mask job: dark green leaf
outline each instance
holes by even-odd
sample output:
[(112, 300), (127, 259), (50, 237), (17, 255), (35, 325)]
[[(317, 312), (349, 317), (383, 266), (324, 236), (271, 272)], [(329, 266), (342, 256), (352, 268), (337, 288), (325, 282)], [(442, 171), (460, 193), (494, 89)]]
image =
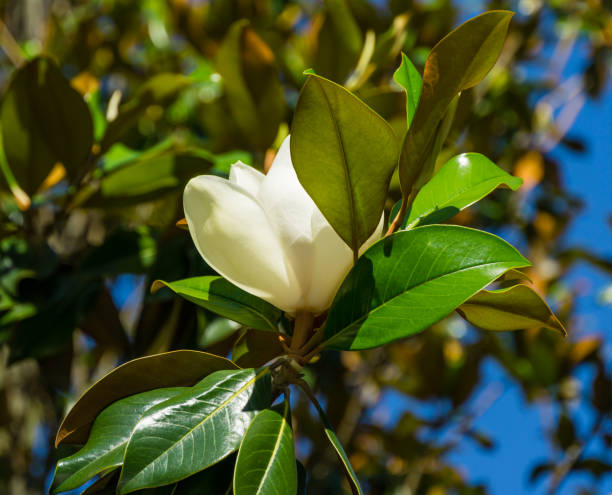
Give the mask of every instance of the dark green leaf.
[(402, 52), (402, 61), (400, 66), (395, 72), (393, 78), (406, 92), (406, 104), (407, 126), (409, 129), (417, 108), (422, 88), (422, 79), (420, 74), (406, 55)]
[(297, 474), (293, 435), (290, 419), (290, 410), (289, 401), (285, 398), (282, 414), (272, 409), (266, 409), (255, 416), (242, 441), (236, 462), (233, 486), (235, 495), (282, 494), (295, 494), (297, 490)]
[(360, 28), (350, 9), (347, 0), (325, 0), (325, 14), (322, 25), (318, 31), (318, 36), (316, 44), (317, 51), (314, 55), (313, 65), (317, 72), (337, 82), (345, 81), (351, 71), (356, 65), (362, 48), (363, 38)]
[(473, 296), (458, 308), (459, 314), (472, 324), (485, 330), (506, 331), (539, 327), (545, 327), (560, 332), (564, 337), (567, 333), (564, 327), (541, 297), (528, 286), (519, 284), (507, 288), (489, 291), (484, 289)]
[(185, 388), (178, 387), (153, 390), (128, 397), (113, 403), (101, 412), (94, 422), (87, 442), (83, 448), (73, 455), (59, 461), (55, 473), (52, 489), (53, 493), (59, 493), (77, 488), (96, 475), (108, 469), (122, 465), (125, 448), (133, 429), (145, 411), (158, 404), (185, 391)]
[(285, 98), (276, 66), (274, 54), (270, 48), (252, 28), (248, 26), (248, 21), (240, 20), (233, 24), (219, 49), (215, 63), (218, 71), (221, 75), (229, 109), (243, 137), (250, 146), (264, 150), (273, 143), (285, 113)]
[(240, 289), (221, 277), (217, 276), (204, 276), (191, 278), (170, 282), (158, 280), (153, 283), (151, 291), (154, 292), (165, 286), (184, 298), (208, 310), (247, 326), (263, 330), (277, 331), (277, 323), (281, 315), (281, 311), (270, 304)]
[(443, 222), (458, 212), (481, 199), (503, 183), (515, 191), (522, 184), (522, 180), (509, 174), (500, 168), (483, 155), (476, 153), (465, 153), (456, 156), (447, 162), (422, 188), (412, 204), (404, 226), (411, 228), (419, 225)]
[(118, 229), (106, 238), (103, 244), (91, 250), (84, 258), (79, 266), (80, 273), (88, 277), (95, 277), (99, 276), (112, 277), (124, 273), (147, 273), (157, 258), (157, 243), (150, 230), (144, 226), (133, 230)]
[(421, 97), (411, 126), (404, 140), (400, 156), (400, 180), (404, 198), (410, 194), (413, 188), (422, 186), (429, 177), (421, 176), (421, 170), (427, 158), (431, 153), (434, 138), (440, 122), (452, 101), (458, 93), (475, 85), (491, 70), (501, 51), (512, 13), (507, 11), (489, 11), (462, 24), (441, 40), (431, 51), (425, 64)]
[(391, 176), (396, 165), (398, 148), (394, 132), (384, 119), (344, 88), (317, 75), (310, 75), (300, 94), (293, 120), (290, 145), (293, 164), (299, 180), (332, 226), (344, 241), (357, 253), (359, 248), (372, 234), (380, 220)]
[(90, 154), (93, 138), (93, 126), (87, 105), (81, 96), (62, 75), (56, 64), (49, 57), (39, 57), (27, 63), (16, 71), (5, 94), (1, 112), (2, 132), (5, 153), (12, 171), (20, 186), (30, 195), (36, 191), (56, 163), (62, 163), (69, 175), (74, 175), (83, 167)]
[(135, 427), (127, 447), (118, 490), (120, 495), (142, 488), (164, 485), (183, 479), (216, 463), (238, 448), (241, 440), (253, 417), (261, 410), (269, 406), (271, 399), (270, 372), (268, 368), (259, 371), (252, 369), (215, 372), (187, 391), (149, 410)]
[(234, 466), (236, 459), (234, 455), (232, 455), (194, 475), (183, 480), (178, 483), (175, 490), (172, 495), (229, 495), (233, 477)]
[(492, 234), (463, 227), (434, 225), (399, 232), (376, 243), (362, 255), (341, 286), (331, 307), (324, 331), (326, 346), (338, 349), (353, 350), (374, 347), (422, 331), (445, 316), (509, 269), (526, 266), (530, 263), (509, 244)]
[[(55, 354), (70, 345), (72, 335), (75, 328), (88, 314), (94, 306), (101, 289), (102, 280), (87, 281), (81, 277), (59, 277), (50, 279), (51, 291), (46, 295), (47, 299), (39, 304), (31, 317), (20, 319), (13, 333), (10, 348), (9, 362), (13, 363), (29, 357), (39, 358)], [(32, 311), (31, 307), (26, 306), (21, 308), (18, 315), (11, 313), (13, 317), (22, 317)]]
[(188, 350), (179, 350), (135, 359), (116, 368), (95, 383), (81, 396), (61, 423), (56, 438), (56, 446), (63, 442), (68, 443), (84, 443), (88, 436), (91, 423), (101, 410), (113, 402), (127, 396), (162, 387), (191, 386), (203, 377), (214, 371), (238, 368), (235, 364), (224, 358), (204, 352)]
[(297, 473), (298, 482), (297, 495), (307, 495), (308, 474), (305, 467), (300, 461), (296, 461)]

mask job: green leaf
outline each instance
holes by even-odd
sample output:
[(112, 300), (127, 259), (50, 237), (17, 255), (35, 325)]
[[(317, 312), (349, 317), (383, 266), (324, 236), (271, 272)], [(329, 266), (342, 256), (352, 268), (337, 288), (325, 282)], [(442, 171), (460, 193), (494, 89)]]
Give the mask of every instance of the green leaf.
[(278, 74), (274, 54), (270, 48), (248, 24), (246, 20), (239, 20), (233, 24), (218, 51), (215, 63), (217, 69), (223, 80), (223, 85), (229, 110), (244, 140), (252, 147), (263, 150), (271, 146), (278, 132), (278, 128), (285, 116), (285, 102), (284, 91)]
[(104, 154), (112, 145), (120, 139), (123, 135), (142, 115), (148, 107), (155, 104), (160, 105), (166, 103), (180, 91), (188, 86), (191, 82), (189, 78), (181, 74), (169, 73), (160, 73), (151, 78), (139, 88), (135, 96), (127, 102), (119, 107), (118, 112), (116, 117), (108, 123), (104, 135), (100, 144), (101, 149), (100, 154)]
[(134, 395), (113, 403), (101, 412), (94, 422), (89, 438), (85, 446), (75, 454), (59, 461), (55, 473), (52, 489), (52, 493), (59, 493), (77, 488), (96, 475), (108, 469), (122, 465), (125, 448), (133, 429), (145, 411), (158, 404), (185, 391), (185, 388), (176, 388), (158, 389)]
[(509, 269), (526, 266), (530, 263), (509, 244), (492, 234), (459, 226), (433, 225), (399, 232), (376, 243), (361, 256), (341, 286), (332, 304), (324, 330), (325, 346), (337, 349), (354, 350), (374, 347), (422, 331), (448, 314)]
[(440, 223), (453, 216), (458, 212), (483, 198), (500, 185), (506, 185), (513, 190), (518, 189), (522, 183), (522, 179), (513, 176), (504, 171), (483, 155), (476, 153), (466, 153), (455, 156), (450, 160), (425, 184), (416, 197), (413, 202), (404, 226), (410, 228), (423, 224)]
[(282, 414), (273, 409), (266, 409), (255, 416), (242, 441), (236, 462), (233, 486), (235, 495), (284, 494), (295, 494), (297, 490), (297, 474), (293, 435), (290, 419), (290, 408), (288, 398), (285, 397)]
[(118, 490), (120, 495), (139, 489), (164, 485), (183, 479), (216, 463), (238, 448), (243, 435), (257, 412), (269, 406), (271, 401), (271, 384), (269, 368), (261, 370), (248, 369), (214, 372), (189, 390), (149, 410), (135, 427), (127, 447)]
[(391, 176), (396, 165), (398, 148), (395, 134), (386, 121), (343, 87), (316, 75), (310, 75), (302, 88), (293, 119), (290, 145), (292, 161), (299, 180), (334, 229), (355, 253), (374, 231), (380, 220)]
[(92, 385), (76, 402), (60, 425), (56, 438), (56, 446), (63, 442), (68, 443), (84, 443), (88, 437), (90, 426), (101, 410), (116, 400), (145, 391), (160, 388), (182, 386), (192, 386), (203, 377), (215, 371), (239, 368), (228, 359), (204, 352), (188, 350), (178, 350), (144, 357), (132, 360), (116, 368)]
[(62, 163), (70, 177), (78, 172), (88, 159), (93, 141), (93, 124), (87, 105), (80, 94), (75, 90), (63, 76), (54, 61), (47, 57), (40, 57), (28, 62), (14, 73), (4, 98), (0, 116), (5, 154), (11, 169), (20, 186), (31, 196), (36, 191), (56, 163)]
[(439, 124), (453, 99), (460, 92), (476, 85), (492, 68), (501, 51), (512, 13), (507, 11), (489, 11), (463, 23), (440, 41), (431, 51), (425, 64), (421, 97), (411, 126), (403, 142), (399, 162), (401, 187), (405, 198), (410, 194), (413, 188), (418, 188), (426, 182), (429, 177), (421, 175), (422, 167), (431, 153), (434, 138)]
[(165, 286), (184, 298), (208, 310), (247, 326), (262, 330), (278, 331), (277, 323), (282, 313), (278, 308), (250, 294), (235, 286), (220, 276), (201, 276), (170, 282), (158, 280), (153, 283), (150, 291), (154, 292)]
[(422, 88), (422, 79), (420, 74), (407, 56), (402, 52), (402, 61), (400, 66), (395, 72), (393, 78), (406, 92), (406, 103), (407, 125), (409, 129), (417, 108)]
[(482, 290), (468, 300), (457, 309), (458, 313), (469, 322), (476, 326), (486, 330), (505, 331), (542, 327), (555, 330), (566, 336), (566, 330), (547, 304), (539, 295), (528, 286), (519, 284), (507, 288), (489, 291)]

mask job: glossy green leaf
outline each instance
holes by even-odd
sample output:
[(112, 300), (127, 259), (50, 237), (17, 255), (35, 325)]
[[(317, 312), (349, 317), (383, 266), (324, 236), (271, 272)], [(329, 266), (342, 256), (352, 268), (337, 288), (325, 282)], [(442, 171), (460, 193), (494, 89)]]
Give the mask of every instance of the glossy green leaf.
[(464, 153), (453, 158), (444, 165), (419, 192), (413, 202), (404, 226), (410, 228), (423, 224), (440, 223), (451, 217), (461, 210), (480, 200), (496, 188), (504, 184), (515, 191), (522, 183), (522, 179), (513, 176), (504, 171), (483, 155), (476, 153)]
[(28, 62), (14, 73), (4, 98), (0, 116), (5, 154), (11, 169), (21, 188), (31, 195), (36, 191), (56, 163), (62, 163), (69, 175), (74, 175), (84, 166), (90, 154), (93, 138), (93, 126), (87, 105), (80, 94), (75, 90), (63, 76), (54, 61), (47, 57), (39, 57)]
[(310, 75), (301, 91), (293, 119), (290, 145), (293, 164), (299, 180), (334, 229), (356, 254), (359, 248), (370, 236), (380, 221), (390, 179), (396, 165), (398, 148), (395, 134), (387, 122), (356, 97), (339, 85), (315, 75)]
[(192, 386), (205, 376), (215, 371), (222, 370), (237, 369), (238, 367), (228, 359), (204, 352), (189, 350), (178, 350), (144, 357), (132, 360), (116, 368), (92, 385), (76, 402), (60, 425), (56, 438), (56, 446), (62, 443), (83, 443), (87, 440), (91, 424), (101, 410), (116, 400), (145, 391), (163, 387)]
[(108, 123), (103, 137), (100, 144), (102, 154), (121, 138), (126, 131), (130, 129), (143, 114), (148, 107), (155, 104), (160, 105), (166, 103), (180, 91), (188, 86), (191, 82), (189, 78), (181, 74), (167, 73), (161, 73), (154, 76), (141, 86), (134, 97), (119, 107), (116, 117)]
[(127, 447), (118, 490), (120, 495), (144, 488), (164, 485), (183, 479), (216, 463), (238, 448), (241, 440), (253, 417), (260, 411), (268, 407), (271, 401), (271, 384), (269, 368), (261, 370), (248, 369), (216, 372), (208, 376), (189, 390), (149, 410), (135, 427)]
[(501, 51), (512, 13), (507, 11), (489, 11), (465, 22), (450, 33), (434, 46), (427, 59), (424, 70), (421, 97), (411, 126), (403, 142), (399, 163), (401, 188), (405, 197), (409, 195), (413, 188), (422, 186), (429, 177), (420, 175), (422, 168), (432, 149), (433, 141), (440, 122), (452, 101), (458, 93), (475, 85), (484, 78), (493, 66)]
[(318, 402), (311, 395), (311, 400), (319, 415), (324, 432), (328, 439), (342, 465), (345, 474), (353, 495), (363, 495), (363, 491), (356, 474), (344, 449), (330, 423), (325, 413)]
[(245, 142), (252, 147), (263, 150), (271, 146), (277, 134), (279, 126), (284, 119), (285, 111), (284, 91), (279, 77), (274, 54), (270, 48), (255, 31), (248, 25), (248, 21), (240, 20), (232, 25), (219, 49), (215, 62), (216, 67), (223, 80), (223, 85), (229, 110)]
[(289, 401), (285, 398), (282, 414), (273, 409), (267, 409), (261, 412), (254, 418), (241, 443), (236, 462), (233, 485), (234, 495), (274, 495), (295, 494), (297, 490), (297, 474), (293, 435), (290, 419), (290, 410)]
[(458, 226), (434, 225), (399, 232), (376, 243), (362, 255), (341, 286), (331, 307), (324, 331), (325, 339), (324, 345), (335, 349), (354, 350), (374, 347), (422, 331), (448, 314), (508, 270), (529, 265), (528, 261), (513, 247), (498, 237), (485, 232)]
[(539, 327), (543, 327), (558, 331), (563, 335), (567, 335), (566, 330), (547, 304), (535, 291), (526, 285), (519, 284), (506, 288), (495, 290), (482, 290), (468, 300), (457, 309), (458, 313), (471, 323), (476, 326), (486, 330), (501, 331), (507, 331)]
[(402, 52), (402, 61), (400, 66), (395, 72), (393, 78), (405, 91), (406, 95), (406, 105), (407, 123), (408, 129), (410, 126), (417, 108), (422, 88), (422, 79), (420, 74), (409, 58)]
[(122, 465), (125, 448), (133, 429), (145, 411), (158, 404), (185, 391), (182, 387), (152, 390), (128, 397), (113, 403), (101, 412), (93, 424), (89, 438), (85, 446), (76, 453), (59, 461), (55, 473), (52, 489), (52, 493), (59, 493), (77, 488), (96, 475), (108, 469)]
[(246, 326), (262, 330), (277, 331), (277, 324), (282, 312), (269, 303), (250, 294), (235, 286), (220, 276), (203, 276), (190, 278), (171, 282), (167, 282), (159, 280), (154, 282), (151, 289), (154, 292), (165, 286), (184, 298), (215, 313), (238, 322)]

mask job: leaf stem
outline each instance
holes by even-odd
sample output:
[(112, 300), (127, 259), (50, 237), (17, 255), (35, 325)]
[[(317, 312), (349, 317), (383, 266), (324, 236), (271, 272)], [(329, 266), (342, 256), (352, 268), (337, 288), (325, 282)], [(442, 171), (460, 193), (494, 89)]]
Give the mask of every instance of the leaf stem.
[(408, 205), (408, 200), (406, 197), (402, 197), (402, 201), (401, 204), (400, 209), (395, 217), (391, 223), (385, 235), (388, 236), (392, 234), (397, 231), (402, 221), (406, 214)]

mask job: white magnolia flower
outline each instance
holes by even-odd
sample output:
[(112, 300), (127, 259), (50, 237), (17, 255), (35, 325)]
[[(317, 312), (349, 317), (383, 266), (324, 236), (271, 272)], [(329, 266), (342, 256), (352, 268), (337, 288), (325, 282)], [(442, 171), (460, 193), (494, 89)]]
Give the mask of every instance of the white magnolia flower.
[[(299, 310), (320, 313), (329, 307), (336, 292), (353, 263), (352, 251), (335, 232), (299, 182), (291, 161), (288, 136), (277, 153), (267, 176), (239, 161), (231, 166), (229, 180), (209, 175), (198, 176), (190, 180), (184, 191), (184, 210), (190, 233), (200, 254), (211, 267), (238, 287), (271, 303), (284, 311), (294, 313)], [(361, 248), (361, 253), (381, 236), (383, 225), (382, 217), (377, 229)]]

